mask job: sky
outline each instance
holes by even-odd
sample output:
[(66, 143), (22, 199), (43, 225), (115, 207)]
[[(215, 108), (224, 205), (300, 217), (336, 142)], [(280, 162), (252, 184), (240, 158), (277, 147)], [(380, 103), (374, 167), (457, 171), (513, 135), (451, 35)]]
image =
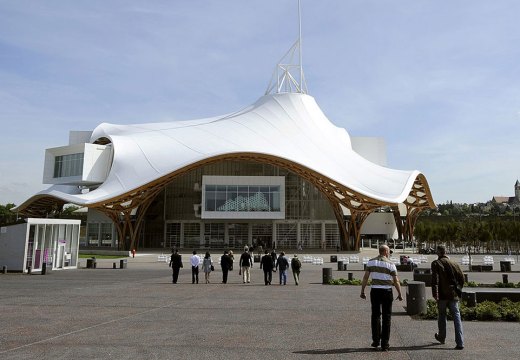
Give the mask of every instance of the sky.
[[(45, 149), (67, 145), (70, 130), (92, 130), (102, 122), (125, 124), (196, 119), (229, 113), (251, 104), (264, 94), (276, 64), (298, 37), (298, 9), (296, 0), (192, 0), (136, 1), (0, 0), (0, 204), (21, 203), (49, 185), (42, 184)], [(435, 203), (471, 203), (488, 201), (495, 195), (514, 196), (514, 184), (520, 174), (520, 0), (393, 0), (302, 0), (302, 39), (303, 67), (309, 92), (334, 124), (345, 128), (351, 136), (384, 137), (387, 148), (387, 166), (404, 170), (420, 170), (427, 177)]]

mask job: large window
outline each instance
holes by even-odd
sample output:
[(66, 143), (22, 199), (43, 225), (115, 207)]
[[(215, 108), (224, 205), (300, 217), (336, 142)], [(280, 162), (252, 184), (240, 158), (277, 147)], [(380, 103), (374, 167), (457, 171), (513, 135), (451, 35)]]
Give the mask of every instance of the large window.
[(225, 185), (206, 185), (205, 190), (206, 197), (205, 206), (205, 211), (234, 211), (247, 212), (262, 211), (266, 212), (273, 211), (280, 211), (280, 186), (247, 186)]
[(250, 177), (246, 176), (240, 177), (228, 176), (204, 176), (203, 181), (203, 218), (253, 218), (257, 217), (264, 218), (283, 218), (284, 210), (284, 177)]
[(84, 153), (75, 153), (77, 154), (72, 154), (57, 156), (55, 157), (54, 172), (54, 178), (77, 176), (83, 175), (82, 174), (84, 157)]
[(102, 246), (112, 246), (112, 223), (102, 223), (100, 224), (101, 238), (100, 236)]
[(98, 223), (88, 223), (87, 230), (87, 246), (99, 246), (99, 236), (100, 224)]

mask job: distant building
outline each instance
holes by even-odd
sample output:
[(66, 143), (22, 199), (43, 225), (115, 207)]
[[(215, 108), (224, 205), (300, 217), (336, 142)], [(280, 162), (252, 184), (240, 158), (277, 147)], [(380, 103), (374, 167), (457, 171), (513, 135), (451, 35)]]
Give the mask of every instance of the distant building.
[(516, 204), (520, 204), (520, 184), (519, 180), (517, 180), (514, 186), (515, 192), (515, 196), (511, 197), (503, 196), (493, 196), (492, 201), (493, 202), (499, 204), (509, 205)]

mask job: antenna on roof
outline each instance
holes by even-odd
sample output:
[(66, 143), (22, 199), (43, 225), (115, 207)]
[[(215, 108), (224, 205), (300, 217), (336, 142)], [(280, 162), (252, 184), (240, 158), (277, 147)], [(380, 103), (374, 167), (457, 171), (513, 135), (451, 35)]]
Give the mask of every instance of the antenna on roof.
[(268, 87), (265, 93), (265, 95), (276, 93), (298, 93), (307, 94), (307, 88), (303, 71), (302, 60), (302, 37), (301, 14), (301, 0), (298, 0), (298, 13), (299, 35), (296, 41), (285, 55), (280, 60), (276, 66), (272, 77)]

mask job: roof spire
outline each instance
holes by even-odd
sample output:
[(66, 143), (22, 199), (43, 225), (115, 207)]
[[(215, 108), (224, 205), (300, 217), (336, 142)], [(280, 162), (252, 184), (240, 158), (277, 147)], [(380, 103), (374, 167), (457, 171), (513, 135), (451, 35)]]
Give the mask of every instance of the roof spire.
[(299, 24), (298, 38), (289, 50), (280, 60), (276, 66), (269, 85), (264, 95), (275, 93), (298, 93), (307, 94), (307, 88), (303, 71), (302, 60), (302, 37), (301, 14), (301, 0), (298, 0), (298, 26)]

